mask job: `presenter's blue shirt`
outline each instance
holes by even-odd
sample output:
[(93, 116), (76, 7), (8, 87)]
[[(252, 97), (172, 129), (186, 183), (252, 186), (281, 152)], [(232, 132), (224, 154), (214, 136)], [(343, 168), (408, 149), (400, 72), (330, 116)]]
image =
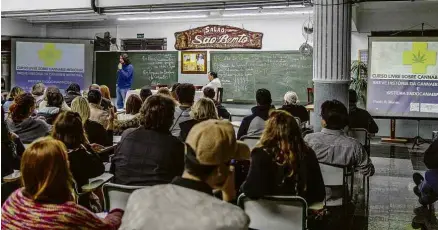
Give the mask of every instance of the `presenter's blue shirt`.
[(134, 69), (132, 64), (127, 64), (129, 65), (122, 65), (122, 69), (118, 70), (117, 73), (117, 86), (120, 88), (131, 88), (132, 82), (133, 81)]

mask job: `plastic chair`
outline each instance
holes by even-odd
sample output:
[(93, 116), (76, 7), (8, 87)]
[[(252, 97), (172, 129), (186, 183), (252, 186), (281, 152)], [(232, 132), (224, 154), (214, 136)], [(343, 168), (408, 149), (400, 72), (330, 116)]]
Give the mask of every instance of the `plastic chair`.
[(255, 146), (256, 146), (260, 139), (260, 136), (243, 136), (239, 139), (248, 145), (251, 151)]
[(257, 200), (253, 200), (245, 196), (245, 194), (241, 194), (238, 199), (238, 205), (243, 208), (246, 214), (250, 217), (251, 221), (249, 227), (255, 229), (295, 230), (303, 229), (307, 229), (307, 208), (308, 210), (307, 202), (302, 197), (296, 196), (267, 196)]
[(107, 183), (103, 185), (104, 203), (104, 210), (107, 212), (113, 209), (118, 208), (122, 209), (124, 210), (127, 204), (129, 197), (131, 193), (138, 189), (140, 189), (145, 187), (147, 186), (133, 186), (123, 185), (111, 183)]
[[(345, 209), (347, 203), (351, 200), (353, 191), (354, 175), (354, 171), (352, 166), (345, 166), (333, 165), (325, 163), (319, 163), (324, 183), (326, 187), (335, 186), (342, 186), (343, 190), (342, 197), (334, 199), (330, 198), (331, 197), (326, 197), (325, 202), (324, 200), (326, 206), (344, 206)], [(350, 178), (350, 190), (349, 187), (349, 176)]]

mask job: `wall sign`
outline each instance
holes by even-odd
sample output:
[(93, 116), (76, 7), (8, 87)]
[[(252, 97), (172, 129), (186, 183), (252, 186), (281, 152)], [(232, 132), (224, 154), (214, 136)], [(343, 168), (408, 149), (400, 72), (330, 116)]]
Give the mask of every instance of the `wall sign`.
[(262, 49), (262, 43), (263, 33), (249, 31), (247, 30), (235, 27), (219, 25), (208, 25), (206, 26), (192, 29), (175, 33), (176, 42), (175, 43), (175, 49), (179, 50), (198, 49), (230, 49), (234, 48), (257, 49)]

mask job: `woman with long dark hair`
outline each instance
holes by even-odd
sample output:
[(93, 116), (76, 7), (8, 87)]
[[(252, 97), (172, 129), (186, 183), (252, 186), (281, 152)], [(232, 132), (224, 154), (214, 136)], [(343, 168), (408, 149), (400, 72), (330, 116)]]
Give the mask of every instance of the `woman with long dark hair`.
[(250, 169), (246, 180), (240, 189), (247, 195), (252, 198), (259, 198), (268, 195), (295, 195), (302, 196), (310, 204), (316, 202), (323, 201), (325, 197), (325, 187), (317, 159), (315, 153), (305, 143), (301, 135), (300, 129), (293, 116), (284, 111), (275, 110), (270, 113), (270, 116), (266, 123), (266, 126), (259, 143), (251, 152), (251, 160)]

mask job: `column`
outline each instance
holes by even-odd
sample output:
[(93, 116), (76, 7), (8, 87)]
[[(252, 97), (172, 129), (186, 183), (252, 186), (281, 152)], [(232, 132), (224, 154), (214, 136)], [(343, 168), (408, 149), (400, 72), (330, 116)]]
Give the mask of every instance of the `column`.
[(348, 84), (350, 80), (351, 48), (351, 13), (352, 11), (351, 0), (314, 0), (314, 26), (315, 30), (314, 37), (313, 71), (314, 93), (314, 111), (312, 119), (312, 124), (316, 132), (321, 131), (321, 126), (320, 107), (324, 101), (335, 99), (341, 101), (348, 109)]

